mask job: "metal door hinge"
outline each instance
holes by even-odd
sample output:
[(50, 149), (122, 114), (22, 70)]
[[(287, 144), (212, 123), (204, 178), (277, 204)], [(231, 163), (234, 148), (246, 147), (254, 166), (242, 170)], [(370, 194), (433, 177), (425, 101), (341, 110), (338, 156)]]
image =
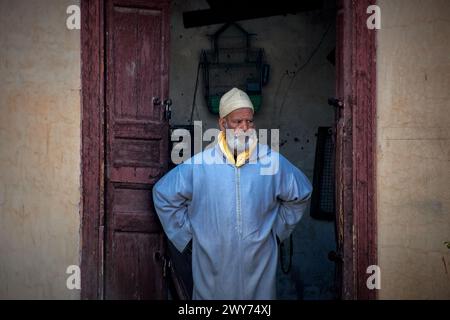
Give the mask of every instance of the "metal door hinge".
[(163, 261), (163, 278), (167, 278), (168, 275), (170, 271), (171, 265), (171, 261), (169, 257), (165, 256), (164, 255), (162, 259)]
[(338, 253), (334, 251), (330, 251), (328, 254), (328, 259), (336, 263), (342, 263), (343, 261), (343, 257), (341, 253)]
[(332, 97), (334, 98), (328, 98), (328, 104), (331, 106), (333, 106), (337, 108), (343, 108), (344, 106), (343, 102), (339, 99)]

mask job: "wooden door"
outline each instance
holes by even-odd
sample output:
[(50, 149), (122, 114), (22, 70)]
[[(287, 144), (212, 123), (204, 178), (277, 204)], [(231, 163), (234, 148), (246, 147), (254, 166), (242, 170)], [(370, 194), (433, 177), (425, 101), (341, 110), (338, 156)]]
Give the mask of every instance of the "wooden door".
[(106, 50), (105, 67), (105, 208), (104, 218), (105, 220), (104, 299), (165, 299), (167, 292), (163, 276), (163, 258), (165, 254), (164, 235), (152, 202), (152, 187), (168, 168), (168, 123), (165, 119), (163, 107), (158, 101), (162, 101), (168, 97), (168, 56), (169, 24), (168, 1), (148, 0), (107, 0), (105, 4), (105, 46)]

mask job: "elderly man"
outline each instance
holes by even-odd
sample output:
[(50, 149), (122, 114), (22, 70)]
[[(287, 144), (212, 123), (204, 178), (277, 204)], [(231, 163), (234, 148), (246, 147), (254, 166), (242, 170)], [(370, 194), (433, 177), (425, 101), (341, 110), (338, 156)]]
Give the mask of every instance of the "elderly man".
[[(221, 131), (216, 145), (196, 155), (176, 167), (159, 180), (152, 190), (156, 210), (166, 234), (178, 250), (182, 252), (192, 238), (192, 271), (194, 284), (193, 299), (276, 299), (276, 273), (278, 252), (277, 237), (282, 240), (288, 237), (303, 215), (312, 190), (311, 184), (304, 174), (281, 155), (272, 150), (268, 146), (257, 143), (253, 119), (253, 106), (247, 94), (236, 87), (222, 96), (219, 108), (220, 117), (219, 124)], [(261, 174), (261, 168), (268, 158), (279, 161), (278, 169), (271, 174)], [(240, 139), (240, 134), (249, 132), (246, 139)], [(254, 161), (250, 161), (253, 154)]]

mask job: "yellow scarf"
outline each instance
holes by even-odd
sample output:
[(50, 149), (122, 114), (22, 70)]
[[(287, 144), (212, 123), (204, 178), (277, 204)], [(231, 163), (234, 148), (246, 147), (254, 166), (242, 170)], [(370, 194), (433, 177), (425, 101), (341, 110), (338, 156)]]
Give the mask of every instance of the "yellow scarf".
[(255, 142), (252, 146), (251, 145), (247, 151), (247, 149), (238, 155), (237, 156), (236, 161), (233, 154), (230, 150), (226, 141), (226, 137), (225, 132), (221, 131), (218, 136), (218, 140), (219, 146), (221, 150), (224, 154), (230, 163), (234, 164), (237, 168), (245, 164), (245, 162), (249, 159), (257, 144), (256, 140)]

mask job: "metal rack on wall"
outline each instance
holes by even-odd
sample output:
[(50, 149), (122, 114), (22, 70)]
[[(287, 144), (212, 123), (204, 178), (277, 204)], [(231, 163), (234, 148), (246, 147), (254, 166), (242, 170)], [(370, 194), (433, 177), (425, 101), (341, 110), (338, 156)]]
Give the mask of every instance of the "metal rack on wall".
[(315, 159), (313, 183), (313, 191), (311, 199), (310, 214), (312, 218), (320, 220), (333, 221), (335, 218), (335, 169), (334, 165), (335, 159), (335, 145), (333, 137), (333, 131), (331, 127), (318, 127), (317, 140)]
[(269, 74), (269, 65), (265, 63), (264, 49), (260, 48), (251, 48), (251, 37), (255, 35), (249, 33), (239, 25), (235, 23), (227, 23), (211, 36), (212, 46), (212, 50), (202, 50), (201, 55), (201, 63), (203, 75), (204, 87), (204, 93), (208, 109), (215, 114), (219, 114), (219, 102), (222, 95), (233, 87), (237, 87), (247, 92), (254, 106), (255, 112), (259, 111), (262, 104), (262, 87), (268, 82)]

